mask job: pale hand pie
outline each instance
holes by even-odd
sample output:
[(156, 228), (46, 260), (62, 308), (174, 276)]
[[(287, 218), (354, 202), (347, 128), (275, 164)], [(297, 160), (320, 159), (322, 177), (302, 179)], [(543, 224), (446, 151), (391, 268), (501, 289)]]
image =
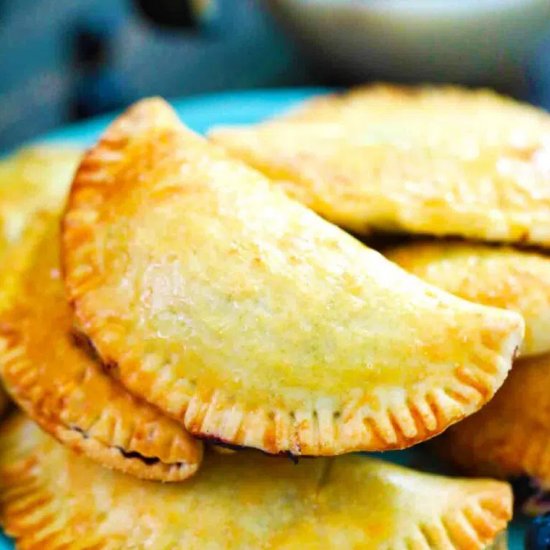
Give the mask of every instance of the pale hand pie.
[(482, 406), (503, 382), (522, 337), (523, 322), (519, 314), (466, 302), (420, 281), (276, 189), (262, 175), (186, 129), (163, 100), (153, 99), (142, 101), (121, 116), (87, 154), (75, 177), (64, 221), (63, 245), (65, 284), (79, 324), (111, 371), (132, 391), (184, 423), (192, 434), (233, 444), (259, 448), (270, 453), (288, 452), (298, 455), (331, 455), (357, 450), (380, 450), (408, 446), (430, 437)]
[(0, 317), (0, 373), (7, 389), (16, 403), (59, 441), (106, 466), (143, 478), (167, 481), (180, 481), (195, 473), (202, 459), (202, 444), (192, 439), (182, 426), (151, 406), (129, 395), (121, 385), (104, 373), (99, 363), (77, 344), (74, 333), (72, 313), (65, 299), (59, 268), (59, 216), (43, 216), (35, 220), (7, 260), (2, 287), (4, 294), (9, 288)]
[(348, 93), (315, 99), (294, 113), (250, 127), (214, 129), (210, 138), (270, 177), (288, 193), (331, 221), (358, 233), (376, 230), (460, 236), (492, 241), (529, 242), (550, 247), (550, 116), (544, 112), (484, 90), (474, 91), (450, 87), (412, 88), (379, 85), (361, 88)]
[(82, 457), (77, 457), (38, 429), (31, 421), (19, 416), (11, 419), (0, 431), (0, 486), (1, 520), (7, 532), (16, 538), (20, 548), (45, 550), (67, 548), (199, 550), (234, 549), (324, 549), (359, 548), (384, 550), (433, 549), (479, 550), (492, 542), (511, 518), (512, 496), (508, 484), (499, 481), (455, 479), (425, 474), (362, 456), (302, 460), (296, 465), (287, 459), (264, 456), (248, 450), (231, 455), (207, 454), (200, 472), (185, 483), (168, 485), (146, 482), (103, 469)]
[(385, 256), (410, 272), (420, 277), (427, 282), (470, 301), (516, 311), (524, 317), (526, 329), (525, 337), (520, 350), (522, 357), (550, 352), (550, 258), (538, 253), (518, 250), (507, 247), (493, 247), (484, 245), (453, 242), (426, 242), (405, 245), (384, 251)]
[(512, 370), (509, 377), (491, 402), (479, 412), (450, 430), (440, 438), (434, 441), (436, 448), (456, 465), (473, 474), (491, 475), (513, 478), (528, 476), (532, 479), (532, 495), (523, 510), (532, 513), (539, 513), (543, 510), (550, 511), (550, 354), (538, 357), (519, 360)]

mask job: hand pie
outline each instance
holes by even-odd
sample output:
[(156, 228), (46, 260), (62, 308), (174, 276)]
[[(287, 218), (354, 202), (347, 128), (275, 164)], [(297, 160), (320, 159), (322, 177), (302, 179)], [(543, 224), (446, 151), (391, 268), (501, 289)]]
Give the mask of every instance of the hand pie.
[(237, 445), (255, 447), (270, 453), (288, 452), (298, 455), (331, 455), (357, 450), (380, 450), (411, 445), (433, 435), (482, 406), (503, 382), (524, 330), (520, 315), (463, 301), (420, 281), (274, 188), (264, 177), (182, 126), (173, 111), (160, 99), (142, 101), (119, 118), (85, 157), (75, 177), (64, 222), (64, 279), (82, 331), (89, 337), (107, 366), (130, 390), (179, 420), (195, 435)]
[(1, 239), (8, 243), (14, 243), (22, 233), (27, 223), (38, 210), (58, 210), (62, 205), (76, 169), (82, 156), (82, 150), (65, 146), (42, 146), (26, 148), (0, 162), (0, 215)]
[(438, 235), (455, 235), (493, 241), (527, 242), (550, 246), (550, 120), (549, 114), (485, 91), (470, 91), (453, 87), (413, 88), (386, 86), (369, 86), (347, 93), (314, 100), (295, 113), (251, 127), (218, 129), (211, 132), (211, 139), (279, 183), (285, 191), (331, 221), (358, 233), (369, 233), (372, 229)]
[(496, 534), (503, 530), (511, 516), (512, 499), (509, 485), (499, 481), (455, 479), (425, 474), (362, 456), (302, 460), (294, 465), (289, 459), (269, 457), (248, 450), (232, 455), (207, 454), (200, 472), (186, 483), (165, 485), (146, 482), (103, 469), (82, 457), (77, 457), (38, 429), (31, 421), (19, 416), (11, 419), (0, 432), (0, 495), (2, 523), (22, 548), (72, 548), (76, 540), (79, 548), (187, 549), (328, 549), (357, 548), (403, 550), (411, 548), (476, 550), (493, 541)]
[(99, 365), (75, 340), (72, 330), (72, 313), (65, 299), (59, 270), (58, 221), (57, 216), (47, 219), (39, 218), (25, 234), (21, 243), (8, 262), (13, 272), (10, 285), (2, 285), (11, 289), (5, 308), (0, 315), (0, 373), (11, 396), (41, 427), (68, 446), (107, 466), (147, 479), (179, 481), (195, 473), (202, 457), (201, 443), (192, 439), (179, 424), (149, 405), (132, 397), (119, 384), (104, 373)]
[[(67, 193), (70, 183), (82, 154), (80, 150), (74, 148), (42, 146), (43, 147), (29, 147), (0, 161), (0, 259), (2, 266), (6, 265), (5, 257), (9, 246), (17, 242), (27, 223), (39, 208), (59, 209)], [(0, 385), (0, 414), (5, 410), (8, 400), (5, 390)], [(0, 309), (2, 306), (2, 300), (0, 296)]]
[(531, 494), (524, 509), (529, 512), (550, 511), (550, 354), (539, 357), (524, 359), (517, 362), (505, 383), (490, 404), (434, 441), (437, 448), (447, 458), (466, 471), (476, 474), (515, 478), (526, 476), (531, 478)]
[(525, 320), (526, 332), (520, 351), (521, 355), (526, 356), (550, 352), (550, 258), (541, 254), (502, 247), (493, 247), (475, 244), (444, 242), (428, 242), (407, 245), (387, 250), (384, 255), (405, 269), (432, 284), (465, 299), (487, 305), (513, 310), (521, 314)]

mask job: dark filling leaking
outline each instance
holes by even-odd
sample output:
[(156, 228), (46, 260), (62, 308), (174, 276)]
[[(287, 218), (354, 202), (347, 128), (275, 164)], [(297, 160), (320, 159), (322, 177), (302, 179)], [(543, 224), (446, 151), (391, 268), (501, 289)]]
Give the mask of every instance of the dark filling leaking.
[(84, 334), (74, 327), (70, 333), (70, 337), (74, 346), (80, 349), (91, 359), (95, 362), (100, 363), (100, 358), (97, 352), (90, 339)]
[[(184, 464), (181, 462), (177, 462), (169, 464), (167, 463), (163, 463), (159, 457), (149, 457), (142, 454), (136, 451), (128, 451), (119, 446), (115, 446), (111, 448), (117, 449), (122, 456), (129, 459), (136, 459), (140, 461), (147, 466), (152, 466), (160, 463), (165, 464), (168, 466), (173, 466), (180, 467)], [(89, 439), (89, 435), (81, 428), (77, 426), (71, 426), (70, 429), (82, 435), (83, 439)]]
[(103, 360), (100, 356), (93, 343), (89, 337), (83, 333), (78, 328), (73, 327), (69, 336), (73, 345), (83, 351), (87, 356), (104, 370), (107, 374), (117, 376), (118, 364), (114, 361), (107, 359)]
[[(218, 437), (204, 434), (194, 434), (194, 437), (207, 443), (231, 450), (235, 451), (250, 450), (251, 448), (230, 443)], [(252, 449), (260, 452), (266, 456), (273, 457), (288, 457), (294, 464), (298, 464), (300, 458), (308, 458), (307, 455), (296, 455), (289, 451), (282, 451), (278, 453), (270, 453), (257, 449)]]
[(149, 466), (157, 464), (161, 462), (158, 457), (147, 457), (138, 452), (134, 451), (127, 451), (117, 445), (117, 450), (126, 458), (133, 459), (137, 459)]
[(88, 439), (88, 436), (86, 432), (81, 428), (77, 426), (71, 426), (70, 429), (77, 432), (82, 435), (82, 436), (84, 439)]
[(296, 465), (299, 463), (299, 459), (303, 457), (307, 458), (307, 456), (303, 455), (296, 455), (294, 454), (290, 451), (285, 451), (281, 452), (274, 456), (280, 456), (288, 458), (290, 460)]
[(202, 434), (198, 434), (200, 435), (195, 435), (196, 438), (206, 442), (207, 443), (231, 450), (236, 451), (243, 450), (247, 448), (239, 445), (232, 444), (218, 437)]
[(513, 488), (515, 497), (514, 502), (516, 508), (530, 515), (537, 514), (543, 514), (550, 511), (550, 489), (544, 487), (538, 479), (530, 476), (520, 476), (509, 480)]

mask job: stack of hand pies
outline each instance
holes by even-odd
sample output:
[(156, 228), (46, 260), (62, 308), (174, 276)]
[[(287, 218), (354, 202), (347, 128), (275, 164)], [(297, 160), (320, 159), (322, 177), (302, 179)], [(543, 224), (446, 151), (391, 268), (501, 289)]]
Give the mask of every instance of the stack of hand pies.
[[(523, 480), (530, 490), (524, 509), (535, 514), (544, 511), (550, 489), (550, 260), (543, 251), (550, 246), (550, 115), (491, 93), (450, 88), (407, 88), (377, 85), (312, 100), (290, 113), (252, 127), (214, 129), (206, 139), (188, 130), (162, 99), (142, 100), (119, 117), (80, 161), (80, 152), (29, 151), (4, 162), (5, 178), (0, 166), (0, 218), (3, 233), (0, 281), (0, 373), (7, 392), (24, 413), (13, 413), (0, 427), (0, 521), (21, 549), (115, 548), (149, 549), (459, 549), (506, 548), (505, 531), (512, 514), (512, 489), (506, 481), (446, 477), (414, 471), (358, 452), (403, 449), (437, 436), (428, 448), (471, 474)], [(25, 165), (35, 162), (48, 164), (32, 173)]]

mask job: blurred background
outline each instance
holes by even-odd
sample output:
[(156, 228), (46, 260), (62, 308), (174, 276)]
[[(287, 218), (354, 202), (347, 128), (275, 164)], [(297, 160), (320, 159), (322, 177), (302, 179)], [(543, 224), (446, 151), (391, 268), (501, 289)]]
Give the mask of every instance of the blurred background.
[(8, 149), (62, 124), (120, 108), (140, 97), (157, 94), (170, 98), (224, 90), (307, 85), (343, 85), (377, 79), (400, 81), (442, 81), (491, 86), (550, 108), (550, 0), (0, 0), (0, 151)]

